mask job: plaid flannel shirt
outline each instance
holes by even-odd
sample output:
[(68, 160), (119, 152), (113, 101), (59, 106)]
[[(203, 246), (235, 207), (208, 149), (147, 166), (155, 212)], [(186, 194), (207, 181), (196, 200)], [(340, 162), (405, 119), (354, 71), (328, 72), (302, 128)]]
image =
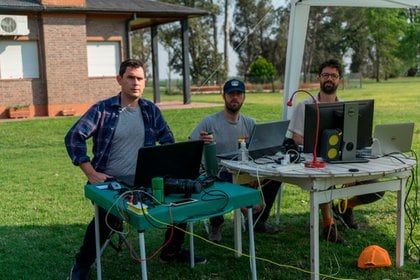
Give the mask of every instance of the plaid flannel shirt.
[[(93, 155), (92, 164), (96, 171), (102, 172), (106, 167), (109, 157), (112, 138), (115, 131), (119, 116), (122, 108), (120, 104), (120, 94), (99, 102), (94, 105), (74, 124), (65, 137), (65, 143), (67, 151), (74, 165), (78, 165), (91, 160), (87, 153), (87, 147), (86, 140), (92, 137), (93, 141)], [(162, 144), (175, 142), (174, 137), (169, 127), (163, 117), (158, 107), (148, 100), (143, 99), (139, 99), (139, 104), (143, 118), (145, 130), (145, 135), (144, 146), (154, 146), (158, 142)]]

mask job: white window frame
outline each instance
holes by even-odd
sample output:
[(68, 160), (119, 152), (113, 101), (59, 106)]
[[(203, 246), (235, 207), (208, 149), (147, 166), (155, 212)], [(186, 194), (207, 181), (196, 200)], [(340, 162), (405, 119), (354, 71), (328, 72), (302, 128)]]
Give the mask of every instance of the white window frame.
[(118, 73), (119, 68), (121, 59), (120, 56), (120, 42), (116, 41), (109, 42), (87, 42), (87, 55), (88, 73), (88, 77), (108, 77), (112, 76), (115, 77)]
[(36, 41), (18, 41), (7, 40), (3, 41), (0, 41), (0, 80), (15, 79), (39, 78), (39, 68), (38, 49), (38, 45)]

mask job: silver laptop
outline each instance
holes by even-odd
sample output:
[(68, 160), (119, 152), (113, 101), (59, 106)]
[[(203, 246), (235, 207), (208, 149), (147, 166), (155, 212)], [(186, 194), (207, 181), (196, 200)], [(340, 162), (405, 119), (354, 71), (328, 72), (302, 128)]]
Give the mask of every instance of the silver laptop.
[[(256, 159), (264, 156), (268, 156), (273, 155), (280, 151), (281, 148), (285, 139), (288, 128), (290, 120), (284, 121), (278, 121), (259, 123), (255, 124), (252, 131), (250, 138), (248, 148), (250, 158)], [(223, 159), (235, 159), (238, 155), (238, 151), (233, 151), (226, 153), (218, 154), (217, 157)]]
[(393, 153), (402, 153), (411, 151), (412, 142), (414, 130), (414, 122), (409, 122), (407, 123), (396, 123), (380, 124), (375, 126), (374, 131), (374, 139), (372, 147), (372, 154), (381, 156)]

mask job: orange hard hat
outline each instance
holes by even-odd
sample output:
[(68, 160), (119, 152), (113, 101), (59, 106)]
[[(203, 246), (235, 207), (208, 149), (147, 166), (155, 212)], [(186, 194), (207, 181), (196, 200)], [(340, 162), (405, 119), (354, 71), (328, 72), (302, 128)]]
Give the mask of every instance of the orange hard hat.
[(358, 259), (358, 267), (361, 268), (365, 268), (384, 267), (391, 266), (391, 261), (388, 252), (384, 249), (379, 246), (375, 245), (371, 245), (367, 247), (361, 252), (361, 253)]

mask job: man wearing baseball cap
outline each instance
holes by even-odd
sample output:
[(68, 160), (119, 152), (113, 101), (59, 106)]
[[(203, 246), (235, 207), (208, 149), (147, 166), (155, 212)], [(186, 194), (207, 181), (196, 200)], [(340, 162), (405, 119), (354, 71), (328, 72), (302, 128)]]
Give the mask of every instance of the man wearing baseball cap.
[(245, 86), (243, 82), (237, 79), (231, 79), (224, 84), (224, 91), (223, 89), (224, 94), (228, 94), (235, 91), (243, 93), (245, 93)]
[[(245, 100), (245, 85), (240, 79), (230, 79), (224, 84), (222, 97), (225, 104), (222, 111), (206, 116), (197, 126), (190, 135), (190, 139), (195, 140), (201, 139), (207, 144), (214, 142), (216, 143), (216, 154), (238, 151), (238, 142), (244, 140), (248, 139), (256, 122), (253, 118), (241, 114), (240, 110)], [(264, 180), (261, 184), (266, 207), (254, 214), (254, 221), (258, 221), (254, 228), (255, 232), (266, 233), (275, 233), (280, 230), (266, 223), (280, 185), (278, 181)], [(219, 216), (210, 219), (209, 235), (208, 240), (219, 243), (222, 238), (222, 229), (224, 221), (223, 216)], [(219, 172), (218, 176), (220, 180), (232, 182), (232, 174), (222, 167)]]

